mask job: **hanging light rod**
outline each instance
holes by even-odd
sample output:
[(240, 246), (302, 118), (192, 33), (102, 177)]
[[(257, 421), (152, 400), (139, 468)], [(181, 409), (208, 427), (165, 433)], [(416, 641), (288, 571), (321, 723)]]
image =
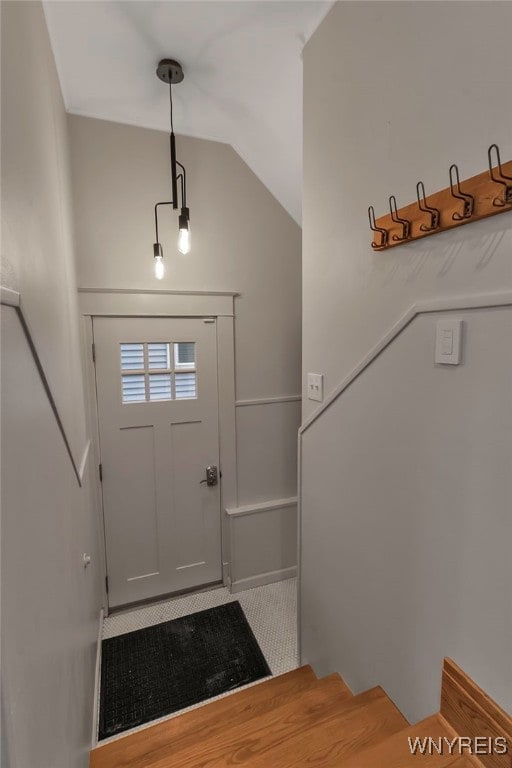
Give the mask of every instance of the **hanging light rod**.
[[(158, 78), (163, 82), (169, 85), (170, 113), (170, 148), (171, 200), (158, 202), (154, 207), (155, 231), (155, 241), (153, 248), (155, 275), (158, 279), (162, 279), (165, 271), (163, 259), (163, 249), (159, 240), (158, 221), (158, 207), (172, 205), (173, 210), (182, 207), (178, 220), (179, 224), (178, 249), (181, 253), (186, 254), (190, 251), (190, 214), (186, 198), (186, 173), (185, 168), (177, 159), (173, 120), (172, 85), (182, 82), (184, 78), (183, 68), (177, 61), (170, 59), (164, 59), (159, 62), (156, 72)], [(181, 192), (181, 206), (178, 205)]]

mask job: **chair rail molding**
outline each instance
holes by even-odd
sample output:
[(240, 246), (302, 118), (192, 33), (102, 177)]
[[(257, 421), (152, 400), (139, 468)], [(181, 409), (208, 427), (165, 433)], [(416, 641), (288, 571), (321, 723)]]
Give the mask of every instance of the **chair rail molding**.
[(275, 397), (238, 400), (234, 403), (236, 407), (245, 407), (263, 405), (275, 404), (291, 402), (301, 401), (301, 394), (295, 395), (288, 395)]
[(0, 304), (6, 306), (13, 308), (16, 312), (42, 383), (44, 389), (48, 399), (62, 437), (79, 486), (83, 487), (83, 480), (87, 465), (91, 440), (87, 440), (82, 453), (82, 457), (79, 464), (75, 461), (69, 440), (47, 377), (37, 350), (30, 328), (23, 312), (22, 298), (20, 293), (4, 286), (0, 286)]
[(413, 304), (389, 330), (354, 369), (342, 381), (320, 407), (315, 410), (303, 423), (299, 431), (301, 437), (312, 425), (386, 348), (418, 315), (446, 311), (458, 311), (489, 308), (512, 305), (512, 291), (502, 292), (478, 294), (427, 300)]
[[(340, 383), (327, 398), (304, 422), (301, 426), (298, 433), (298, 495), (297, 510), (298, 530), (297, 571), (299, 590), (300, 590), (302, 552), (302, 484), (303, 470), (302, 449), (303, 439), (307, 432), (312, 428), (347, 389), (354, 384), (359, 377), (414, 320), (418, 315), (442, 312), (468, 311), (482, 309), (512, 306), (512, 291), (495, 292), (427, 299), (413, 304), (384, 335), (360, 362)], [(299, 659), (302, 658), (300, 627), (301, 627), (301, 603), (299, 599), (297, 612), (298, 632), (298, 649)]]
[(89, 438), (86, 442), (81, 461), (79, 467), (79, 475), (82, 483), (84, 477), (90, 452), (91, 446), (91, 439)]
[(226, 508), (225, 511), (229, 517), (238, 517), (263, 512), (282, 509), (295, 506), (297, 503), (297, 497), (289, 497), (291, 498), (278, 499), (240, 506), (232, 508)]
[(8, 288), (4, 286), (0, 286), (0, 304), (13, 307), (20, 307), (20, 294), (18, 291)]

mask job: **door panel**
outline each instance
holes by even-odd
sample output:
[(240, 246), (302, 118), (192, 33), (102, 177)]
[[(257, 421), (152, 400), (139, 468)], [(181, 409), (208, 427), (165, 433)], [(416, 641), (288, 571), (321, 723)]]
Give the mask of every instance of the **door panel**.
[(220, 497), (219, 487), (202, 483), (207, 465), (218, 465), (218, 410), (216, 324), (210, 320), (191, 318), (105, 318), (93, 320), (101, 459), (103, 472), (103, 499), (109, 592), (109, 603), (111, 607), (187, 589), (221, 580)]
[[(122, 536), (117, 536), (114, 529), (111, 536), (116, 541), (115, 554), (119, 565), (126, 564), (128, 579), (134, 579), (158, 572), (159, 562), (157, 527), (157, 512), (155, 486), (153, 479), (153, 470), (155, 462), (154, 435), (154, 426), (120, 428), (117, 435), (113, 435), (112, 445), (117, 461), (106, 462), (109, 477), (108, 488), (115, 484), (116, 501), (122, 513), (124, 530)], [(131, 467), (130, 473), (125, 471), (125, 467)], [(137, 512), (144, 509), (144, 516)]]

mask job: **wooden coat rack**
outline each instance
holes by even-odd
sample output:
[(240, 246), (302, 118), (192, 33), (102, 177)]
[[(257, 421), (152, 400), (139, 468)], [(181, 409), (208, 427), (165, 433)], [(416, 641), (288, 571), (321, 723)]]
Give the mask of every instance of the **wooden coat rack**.
[[(397, 210), (396, 200), (394, 196), (390, 196), (389, 201), (390, 213), (375, 219), (373, 205), (368, 210), (370, 228), (375, 235), (372, 244), (372, 249), (380, 251), (417, 240), (504, 212), (512, 211), (512, 161), (501, 163), (498, 145), (494, 144), (488, 149), (489, 170), (460, 182), (457, 165), (452, 165), (449, 172), (450, 186), (426, 197), (423, 182), (417, 183), (417, 201)], [(496, 159), (496, 165), (493, 165), (493, 151)]]

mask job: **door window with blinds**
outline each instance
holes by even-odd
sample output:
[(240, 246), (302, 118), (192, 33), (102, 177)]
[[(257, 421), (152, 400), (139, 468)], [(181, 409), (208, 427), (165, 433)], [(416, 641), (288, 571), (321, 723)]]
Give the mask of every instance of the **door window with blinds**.
[(197, 397), (195, 342), (137, 342), (137, 343), (120, 343), (120, 353), (122, 396), (122, 402), (126, 404), (161, 401), (192, 399)]

